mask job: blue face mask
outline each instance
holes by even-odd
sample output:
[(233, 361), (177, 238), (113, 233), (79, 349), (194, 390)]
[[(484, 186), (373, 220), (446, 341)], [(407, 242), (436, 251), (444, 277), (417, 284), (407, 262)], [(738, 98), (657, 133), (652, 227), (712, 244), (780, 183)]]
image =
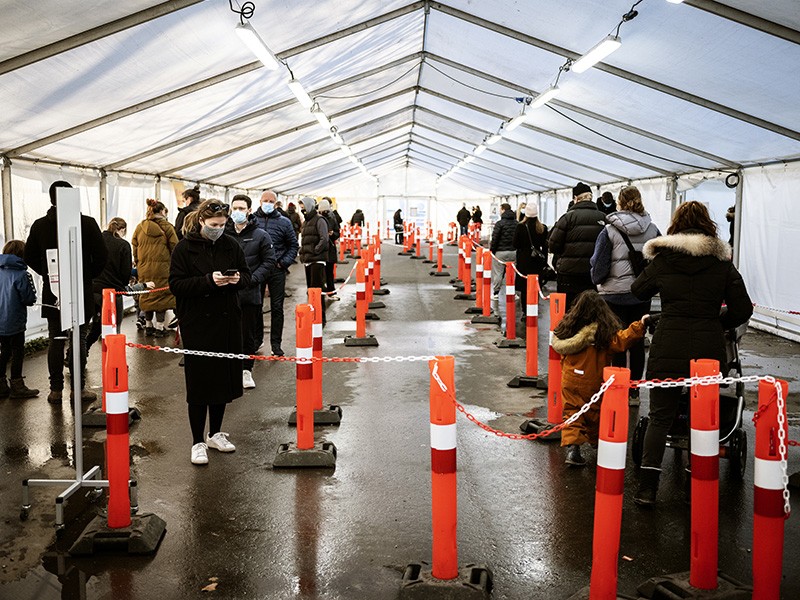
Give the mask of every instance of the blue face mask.
[(244, 223), (247, 219), (247, 215), (246, 211), (234, 210), (231, 214), (231, 218), (235, 224), (240, 224)]
[(268, 215), (272, 213), (275, 209), (274, 204), (270, 203), (262, 203), (261, 206), (263, 212)]

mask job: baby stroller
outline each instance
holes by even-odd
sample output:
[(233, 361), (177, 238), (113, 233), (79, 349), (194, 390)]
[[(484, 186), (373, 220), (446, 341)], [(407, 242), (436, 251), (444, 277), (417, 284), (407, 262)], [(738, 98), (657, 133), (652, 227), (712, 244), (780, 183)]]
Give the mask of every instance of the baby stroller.
[[(732, 385), (720, 385), (720, 458), (728, 458), (730, 467), (728, 472), (731, 477), (742, 480), (746, 471), (747, 455), (747, 437), (743, 427), (744, 385), (741, 381)], [(689, 451), (690, 426), (689, 408), (690, 404), (689, 388), (683, 388), (677, 416), (667, 437), (666, 446), (674, 449), (678, 455), (683, 451)], [(739, 352), (739, 344), (747, 328), (747, 322), (738, 327), (725, 332), (727, 366), (721, 368), (722, 376), (738, 377), (742, 375), (742, 370)], [(639, 420), (634, 430), (631, 447), (632, 460), (637, 467), (641, 465), (644, 439), (649, 421), (648, 416), (642, 416)]]

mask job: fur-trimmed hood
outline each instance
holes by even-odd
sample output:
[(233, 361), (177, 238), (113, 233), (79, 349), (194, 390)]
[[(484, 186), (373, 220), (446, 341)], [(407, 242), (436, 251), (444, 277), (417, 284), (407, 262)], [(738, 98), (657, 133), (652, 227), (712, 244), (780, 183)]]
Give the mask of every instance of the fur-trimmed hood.
[(553, 335), (551, 345), (556, 352), (562, 355), (567, 355), (576, 354), (593, 345), (597, 328), (597, 323), (592, 323), (579, 330), (578, 333), (571, 337), (563, 340)]
[(699, 233), (683, 233), (661, 236), (650, 240), (643, 246), (643, 254), (646, 259), (651, 260), (664, 250), (669, 250), (695, 257), (712, 257), (722, 261), (731, 261), (731, 247), (721, 239), (703, 234)]

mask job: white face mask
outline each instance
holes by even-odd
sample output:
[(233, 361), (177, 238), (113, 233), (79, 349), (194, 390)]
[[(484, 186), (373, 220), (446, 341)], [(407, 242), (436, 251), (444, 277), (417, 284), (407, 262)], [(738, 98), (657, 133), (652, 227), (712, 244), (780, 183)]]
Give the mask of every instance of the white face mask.
[(273, 203), (262, 203), (261, 206), (263, 212), (268, 215), (275, 211), (275, 207)]
[(231, 218), (235, 224), (241, 224), (247, 221), (247, 212), (242, 210), (238, 210), (234, 209), (231, 214)]

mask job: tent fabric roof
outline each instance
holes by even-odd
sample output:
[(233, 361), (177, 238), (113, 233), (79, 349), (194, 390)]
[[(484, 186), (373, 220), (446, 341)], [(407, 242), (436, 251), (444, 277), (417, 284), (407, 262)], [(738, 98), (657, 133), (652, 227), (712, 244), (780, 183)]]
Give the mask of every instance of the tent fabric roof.
[[(258, 0), (250, 23), (285, 65), (272, 72), (261, 66), (233, 32), (239, 18), (224, 0), (182, 0), (162, 1), (44, 0), (31, 4), (0, 0), (4, 23), (0, 37), (0, 155), (166, 176), (247, 189), (272, 187), (285, 193), (308, 192), (350, 177), (364, 177), (286, 87), (291, 74), (305, 86), (371, 174), (415, 166), (441, 175), (521, 110), (523, 98), (534, 97), (550, 85), (567, 59), (576, 58), (614, 30), (633, 1), (609, 0), (515, 2), (510, 0), (386, 1), (322, 0), (312, 3), (283, 0)], [(662, 0), (646, 0), (637, 4), (638, 17), (620, 26), (621, 47), (601, 64), (581, 74), (566, 71), (559, 76), (560, 97), (530, 112), (530, 120), (452, 175), (462, 185), (499, 196), (571, 187), (575, 180), (605, 183), (800, 158), (800, 78), (792, 75), (800, 64), (800, 18), (796, 1), (688, 0), (679, 6)]]

